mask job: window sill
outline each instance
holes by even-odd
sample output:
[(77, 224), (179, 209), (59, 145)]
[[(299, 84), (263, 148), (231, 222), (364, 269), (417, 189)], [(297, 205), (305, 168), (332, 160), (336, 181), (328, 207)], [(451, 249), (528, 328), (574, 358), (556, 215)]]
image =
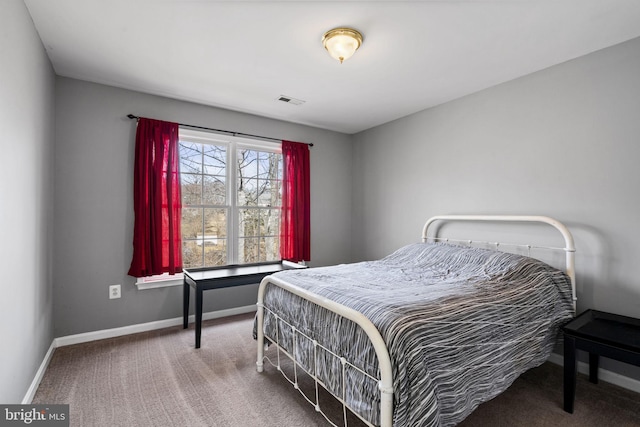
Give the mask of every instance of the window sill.
[[(135, 283), (138, 290), (144, 290), (161, 288), (178, 286), (182, 286), (184, 283), (184, 274), (182, 273), (176, 274), (171, 276), (165, 273), (166, 274), (148, 277), (138, 278)], [(287, 267), (290, 269), (298, 269), (307, 267), (304, 261), (300, 263), (296, 263), (285, 260), (281, 261), (282, 265)], [(230, 266), (224, 266), (220, 269)]]
[(144, 290), (160, 288), (169, 287), (179, 286), (183, 285), (183, 272), (172, 276), (165, 275), (142, 278), (138, 278), (135, 284), (138, 290)]

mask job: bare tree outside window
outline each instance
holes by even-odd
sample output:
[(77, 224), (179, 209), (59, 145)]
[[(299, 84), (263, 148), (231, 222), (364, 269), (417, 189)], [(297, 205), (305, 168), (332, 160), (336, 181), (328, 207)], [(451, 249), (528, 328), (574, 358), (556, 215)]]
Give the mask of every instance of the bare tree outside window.
[(282, 177), (282, 154), (251, 150), (239, 149), (237, 154), (238, 164), (238, 171), (237, 200), (239, 216), (238, 226), (239, 248), (239, 263), (253, 263), (279, 260), (279, 232)]
[[(182, 200), (183, 263), (185, 268), (214, 267), (233, 263), (244, 264), (279, 260), (279, 232), (282, 180), (282, 154), (256, 149), (234, 148), (235, 144), (217, 145), (180, 140), (180, 145)], [(228, 239), (234, 239), (237, 254), (230, 254)], [(230, 149), (235, 150), (236, 165), (229, 165)], [(229, 184), (235, 192), (235, 200), (228, 200)], [(232, 223), (236, 224), (235, 230), (228, 230)], [(235, 215), (232, 222), (229, 215)]]

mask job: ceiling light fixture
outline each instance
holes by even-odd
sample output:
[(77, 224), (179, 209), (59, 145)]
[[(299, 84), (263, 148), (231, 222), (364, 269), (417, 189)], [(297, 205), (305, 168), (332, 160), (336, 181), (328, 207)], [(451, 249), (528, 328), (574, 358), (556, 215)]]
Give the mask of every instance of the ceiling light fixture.
[(363, 37), (361, 33), (356, 30), (348, 28), (336, 28), (326, 32), (323, 37), (322, 40), (323, 45), (330, 55), (341, 63), (352, 56), (361, 45), (363, 41)]

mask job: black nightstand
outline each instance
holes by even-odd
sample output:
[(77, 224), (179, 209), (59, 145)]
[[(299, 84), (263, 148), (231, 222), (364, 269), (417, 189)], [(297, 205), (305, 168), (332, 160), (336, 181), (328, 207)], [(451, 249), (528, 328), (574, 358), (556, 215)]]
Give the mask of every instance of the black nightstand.
[(602, 356), (635, 365), (640, 366), (640, 319), (623, 316), (592, 310), (587, 310), (563, 327), (564, 337), (564, 411), (573, 413), (575, 396), (577, 367), (576, 360), (576, 348), (589, 352), (589, 378), (592, 383), (598, 383), (598, 371), (599, 357)]

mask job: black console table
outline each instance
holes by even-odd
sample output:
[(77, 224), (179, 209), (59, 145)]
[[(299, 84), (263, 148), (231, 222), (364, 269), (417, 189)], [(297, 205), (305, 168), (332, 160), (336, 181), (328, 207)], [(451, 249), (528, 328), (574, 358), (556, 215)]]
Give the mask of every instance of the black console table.
[(188, 318), (190, 294), (190, 288), (195, 289), (195, 348), (200, 348), (201, 340), (202, 311), (203, 303), (203, 291), (208, 290), (259, 283), (266, 276), (286, 269), (297, 268), (305, 268), (304, 266), (284, 261), (283, 262), (245, 265), (239, 265), (199, 269), (187, 269), (183, 270), (184, 275), (183, 290), (183, 327), (185, 330), (188, 326)]
[(577, 367), (576, 360), (576, 348), (589, 352), (589, 380), (593, 383), (598, 383), (598, 373), (599, 357), (602, 356), (635, 365), (640, 366), (640, 319), (623, 316), (592, 310), (587, 310), (563, 327), (564, 337), (564, 411), (573, 413), (575, 396)]

